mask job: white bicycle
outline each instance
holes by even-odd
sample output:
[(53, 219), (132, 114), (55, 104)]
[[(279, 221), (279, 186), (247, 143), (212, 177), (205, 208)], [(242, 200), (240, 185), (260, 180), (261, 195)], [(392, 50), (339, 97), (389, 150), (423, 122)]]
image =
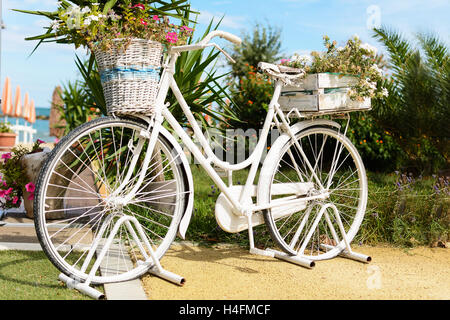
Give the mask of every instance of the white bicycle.
[[(182, 285), (185, 279), (163, 269), (159, 263), (177, 235), (184, 238), (191, 219), (194, 203), (194, 188), (189, 163), (180, 144), (162, 125), (165, 120), (222, 192), (216, 206), (217, 222), (227, 232), (249, 231), (251, 253), (275, 257), (311, 268), (317, 260), (330, 259), (340, 254), (360, 261), (370, 261), (369, 257), (352, 252), (350, 244), (359, 229), (365, 213), (368, 191), (366, 175), (363, 163), (356, 149), (345, 135), (346, 129), (334, 121), (325, 119), (307, 119), (292, 125), (278, 103), (284, 83), (283, 78), (304, 76), (270, 72), (275, 81), (275, 89), (260, 139), (252, 155), (242, 163), (233, 165), (220, 160), (214, 153), (174, 80), (175, 62), (182, 51), (198, 50), (217, 45), (209, 42), (217, 35), (237, 44), (241, 42), (239, 38), (226, 32), (214, 31), (198, 44), (171, 48), (161, 78), (156, 111), (153, 117), (104, 117), (82, 125), (60, 141), (49, 157), (40, 174), (35, 201), (35, 224), (40, 243), (51, 261), (62, 273), (59, 277), (70, 286), (97, 298), (102, 295), (88, 285), (125, 281), (136, 278), (148, 272)], [(173, 92), (192, 127), (195, 138), (201, 143), (201, 151), (170, 112), (165, 102), (169, 89)], [(281, 252), (273, 249), (261, 250), (254, 247), (253, 228), (265, 223)], [(283, 133), (272, 146), (261, 168), (259, 164), (264, 152), (268, 135), (275, 126)], [(250, 167), (247, 182), (242, 186), (233, 185), (232, 172)], [(46, 214), (63, 212), (66, 218), (54, 221), (46, 219)], [(228, 185), (216, 171), (215, 166), (228, 172)], [(259, 181), (255, 183), (259, 171)]]

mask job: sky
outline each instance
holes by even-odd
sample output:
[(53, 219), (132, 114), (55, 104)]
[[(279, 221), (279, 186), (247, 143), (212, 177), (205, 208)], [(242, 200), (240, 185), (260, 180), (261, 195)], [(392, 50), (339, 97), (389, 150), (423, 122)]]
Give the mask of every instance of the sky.
[[(196, 28), (196, 33), (199, 37), (212, 18), (219, 19), (224, 17), (219, 28), (240, 36), (252, 30), (256, 23), (269, 24), (282, 30), (282, 51), (288, 59), (295, 51), (303, 54), (313, 51), (323, 51), (323, 34), (341, 43), (356, 34), (364, 41), (382, 50), (380, 44), (372, 38), (371, 27), (384, 25), (398, 31), (411, 38), (418, 32), (434, 32), (444, 41), (450, 44), (450, 0), (232, 0), (191, 0), (192, 7), (200, 13), (198, 20), (199, 24)], [(23, 91), (27, 91), (39, 107), (49, 107), (53, 89), (57, 86), (79, 78), (74, 60), (76, 53), (83, 57), (87, 52), (83, 49), (75, 50), (73, 46), (50, 43), (42, 45), (34, 54), (30, 55), (36, 43), (23, 40), (27, 37), (42, 34), (49, 21), (44, 18), (15, 12), (10, 9), (55, 11), (57, 0), (1, 0), (3, 5), (3, 20), (6, 27), (2, 34), (1, 71), (1, 86), (6, 76), (10, 77), (13, 87), (20, 85)]]

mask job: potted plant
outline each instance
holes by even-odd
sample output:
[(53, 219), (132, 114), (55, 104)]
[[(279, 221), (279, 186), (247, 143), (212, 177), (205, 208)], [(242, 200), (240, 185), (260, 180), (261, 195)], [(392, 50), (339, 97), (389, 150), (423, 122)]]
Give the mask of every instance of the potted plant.
[[(128, 0), (119, 1), (115, 0), (91, 2), (71, 0), (58, 2), (58, 8), (56, 12), (39, 12), (21, 11), (28, 13), (42, 15), (52, 20), (46, 34), (26, 39), (44, 42), (55, 41), (59, 43), (71, 43), (78, 47), (82, 46), (88, 48), (95, 56), (100, 74), (102, 85), (109, 114), (138, 114), (151, 115), (153, 106), (158, 92), (158, 85), (160, 78), (161, 66), (164, 50), (172, 46), (184, 45), (194, 30), (185, 25), (189, 22), (185, 18), (186, 12), (190, 12), (190, 5), (185, 1), (143, 0), (139, 2)], [(181, 20), (181, 25), (172, 24), (170, 18), (176, 18)]]
[(300, 111), (307, 112), (345, 111), (349, 109), (369, 110), (371, 106), (371, 99), (381, 99), (388, 96), (388, 90), (382, 86), (383, 80), (383, 62), (382, 57), (378, 56), (376, 49), (368, 44), (363, 44), (359, 37), (355, 36), (348, 40), (345, 46), (339, 48), (336, 41), (331, 42), (329, 36), (324, 37), (325, 52), (312, 52), (310, 56), (296, 54), (290, 59), (281, 60), (280, 68), (285, 68), (289, 73), (289, 68), (302, 69), (307, 75), (297, 84), (283, 89), (283, 97), (279, 103), (287, 110), (296, 106)]
[(12, 147), (14, 147), (16, 140), (17, 135), (11, 128), (10, 124), (2, 122), (1, 124), (0, 122), (0, 151), (10, 151)]
[[(33, 204), (36, 180), (42, 165), (51, 149), (41, 147), (45, 142), (38, 139), (31, 149), (21, 146), (13, 148), (11, 152), (2, 154), (0, 161), (0, 172), (1, 176), (0, 183), (0, 206), (3, 210), (13, 208), (19, 208), (23, 200), (27, 217), (33, 218)], [(56, 219), (61, 217), (52, 215), (47, 217)]]

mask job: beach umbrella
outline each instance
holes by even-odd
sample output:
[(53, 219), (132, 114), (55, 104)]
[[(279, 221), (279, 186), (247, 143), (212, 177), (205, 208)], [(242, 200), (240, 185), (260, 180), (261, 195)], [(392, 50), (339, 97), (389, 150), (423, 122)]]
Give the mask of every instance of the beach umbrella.
[(6, 83), (8, 79), (7, 77), (5, 83), (5, 84), (2, 91), (1, 104), (1, 109), (3, 110), (4, 103), (6, 102), (6, 94), (7, 90), (6, 90), (7, 88)]
[(36, 121), (36, 113), (35, 104), (34, 100), (31, 100), (29, 114), (28, 122), (31, 122), (29, 123), (34, 124)]
[(5, 83), (2, 96), (2, 101), (1, 105), (3, 114), (6, 116), (11, 112), (12, 106), (11, 95), (12, 97), (10, 84), (10, 80), (7, 76)]
[(27, 118), (28, 111), (27, 111), (29, 107), (30, 102), (29, 97), (29, 96), (28, 92), (26, 92), (24, 100), (23, 108), (21, 116), (26, 120)]
[(17, 118), (21, 117), (22, 110), (21, 91), (20, 86), (17, 86), (16, 91), (14, 105), (14, 110), (11, 115), (12, 116)]

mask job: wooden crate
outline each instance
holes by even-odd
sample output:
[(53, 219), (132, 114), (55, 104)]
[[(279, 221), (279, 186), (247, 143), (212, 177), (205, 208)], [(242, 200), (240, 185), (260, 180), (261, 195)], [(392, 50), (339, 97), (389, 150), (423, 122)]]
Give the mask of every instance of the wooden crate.
[(337, 74), (325, 73), (319, 74), (312, 74), (305, 77), (301, 86), (297, 87), (289, 86), (284, 87), (279, 102), (282, 110), (287, 113), (291, 112), (293, 109), (297, 109), (301, 114), (326, 114), (341, 113), (355, 111), (367, 111), (371, 109), (371, 99), (367, 98), (362, 102), (351, 100), (348, 94), (349, 89), (358, 83), (358, 78), (353, 76), (341, 76)]

